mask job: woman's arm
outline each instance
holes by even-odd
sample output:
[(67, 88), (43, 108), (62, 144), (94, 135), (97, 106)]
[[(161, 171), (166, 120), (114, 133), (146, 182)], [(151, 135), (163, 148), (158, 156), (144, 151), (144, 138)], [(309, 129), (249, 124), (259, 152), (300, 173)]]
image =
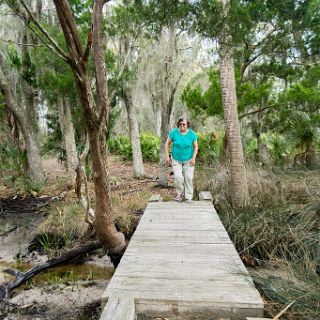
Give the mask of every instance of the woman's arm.
[(193, 148), (194, 150), (192, 160), (191, 158), (190, 163), (194, 166), (196, 161), (196, 157), (198, 152), (198, 142), (196, 139), (193, 143)]
[(169, 153), (170, 148), (172, 141), (172, 140), (168, 137), (165, 144), (165, 157), (166, 163), (170, 165), (171, 163), (171, 159)]

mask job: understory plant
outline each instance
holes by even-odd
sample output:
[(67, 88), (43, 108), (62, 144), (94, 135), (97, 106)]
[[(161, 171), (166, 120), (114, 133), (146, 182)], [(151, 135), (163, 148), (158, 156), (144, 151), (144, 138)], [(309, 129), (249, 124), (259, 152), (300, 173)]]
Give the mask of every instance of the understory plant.
[(11, 187), (17, 192), (27, 193), (29, 194), (34, 192), (39, 193), (43, 190), (43, 182), (34, 182), (30, 180), (27, 176), (26, 172), (27, 168), (27, 157), (25, 151), (21, 151), (18, 147), (6, 143), (0, 146), (0, 171), (2, 175), (2, 179)]
[[(253, 276), (259, 290), (268, 302), (267, 307), (270, 316), (274, 316), (291, 302), (295, 301), (282, 319), (318, 319), (319, 310), (320, 260), (320, 231), (319, 178), (315, 172), (301, 171), (296, 175), (291, 171), (276, 174), (257, 167), (247, 167), (247, 176), (251, 201), (248, 206), (239, 212), (233, 212), (230, 203), (229, 185), (227, 169), (218, 165), (212, 172), (210, 184), (215, 206), (223, 223), (239, 254), (245, 264), (250, 267), (254, 267)], [(271, 273), (264, 273), (264, 268), (271, 265), (273, 269)], [(275, 275), (279, 269), (279, 276)]]

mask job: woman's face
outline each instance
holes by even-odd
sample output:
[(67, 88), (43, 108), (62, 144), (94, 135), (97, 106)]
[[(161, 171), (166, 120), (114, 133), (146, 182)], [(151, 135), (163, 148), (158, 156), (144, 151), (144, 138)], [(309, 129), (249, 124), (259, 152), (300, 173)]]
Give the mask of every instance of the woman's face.
[(179, 131), (183, 133), (187, 131), (187, 120), (183, 119), (185, 120), (182, 120), (179, 124)]

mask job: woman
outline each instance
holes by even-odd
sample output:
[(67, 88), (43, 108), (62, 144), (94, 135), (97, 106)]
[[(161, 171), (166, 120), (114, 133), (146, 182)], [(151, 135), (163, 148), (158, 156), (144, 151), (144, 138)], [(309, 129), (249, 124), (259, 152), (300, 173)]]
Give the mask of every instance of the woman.
[[(165, 146), (165, 152), (166, 162), (170, 165), (172, 164), (175, 180), (175, 185), (177, 193), (175, 200), (181, 202), (184, 196), (187, 203), (192, 203), (193, 191), (193, 175), (198, 149), (197, 135), (193, 130), (189, 128), (190, 123), (186, 118), (180, 118), (177, 123), (177, 128), (173, 129), (169, 134)], [(172, 161), (169, 154), (171, 144), (173, 145), (172, 150)]]

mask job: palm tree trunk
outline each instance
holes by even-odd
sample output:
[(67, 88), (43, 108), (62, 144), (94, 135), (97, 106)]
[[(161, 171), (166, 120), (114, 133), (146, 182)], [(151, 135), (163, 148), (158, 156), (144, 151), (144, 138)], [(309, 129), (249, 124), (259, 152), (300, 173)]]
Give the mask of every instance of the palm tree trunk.
[(248, 202), (248, 189), (244, 159), (243, 151), (240, 132), (240, 127), (238, 118), (237, 101), (235, 76), (232, 49), (232, 41), (227, 22), (229, 0), (222, 0), (225, 17), (219, 40), (220, 48), (219, 52), (220, 58), (220, 77), (222, 94), (222, 98), (224, 109), (224, 118), (228, 143), (230, 160), (231, 182), (232, 206), (236, 211), (244, 207)]

